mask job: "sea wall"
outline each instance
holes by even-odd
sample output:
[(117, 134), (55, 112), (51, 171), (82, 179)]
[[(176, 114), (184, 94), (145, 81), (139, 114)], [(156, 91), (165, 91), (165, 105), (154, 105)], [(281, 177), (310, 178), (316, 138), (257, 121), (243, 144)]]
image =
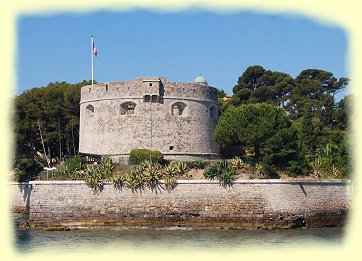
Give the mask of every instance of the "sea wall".
[(344, 224), (351, 204), (352, 185), (350, 181), (342, 180), (320, 181), (251, 180), (238, 180), (231, 186), (221, 186), (217, 181), (197, 180), (179, 180), (177, 185), (171, 191), (167, 191), (162, 182), (157, 186), (134, 191), (124, 187), (117, 189), (111, 184), (105, 184), (101, 191), (95, 191), (90, 188), (82, 181), (40, 181), (25, 183), (11, 183), (12, 201), (13, 210), (28, 210), (30, 223), (41, 226), (64, 225), (72, 227), (95, 226), (115, 226), (132, 227), (139, 226), (162, 227), (176, 226), (202, 228), (212, 227), (223, 228), (274, 228), (339, 226)]

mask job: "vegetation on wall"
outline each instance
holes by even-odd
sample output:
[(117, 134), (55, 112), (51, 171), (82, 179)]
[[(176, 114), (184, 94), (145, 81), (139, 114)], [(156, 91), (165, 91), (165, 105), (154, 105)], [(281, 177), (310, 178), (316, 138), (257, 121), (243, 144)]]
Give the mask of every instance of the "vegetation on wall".
[(129, 164), (134, 165), (140, 164), (141, 163), (147, 160), (149, 160), (153, 162), (160, 162), (163, 160), (163, 156), (161, 152), (157, 151), (154, 151), (146, 149), (134, 149), (132, 150), (131, 150), (129, 158)]

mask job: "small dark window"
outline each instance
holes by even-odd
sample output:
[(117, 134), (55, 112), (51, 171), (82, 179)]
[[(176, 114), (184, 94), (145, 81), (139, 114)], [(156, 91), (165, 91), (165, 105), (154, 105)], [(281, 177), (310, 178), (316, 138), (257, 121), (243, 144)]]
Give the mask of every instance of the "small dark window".
[(106, 84), (105, 87), (106, 87), (106, 91), (108, 91), (108, 84)]
[(150, 102), (150, 95), (145, 95), (144, 98), (144, 102)]
[(132, 102), (126, 102), (121, 105), (120, 110), (121, 115), (125, 115), (128, 114), (126, 115), (134, 114), (134, 109), (135, 111), (136, 104)]
[(172, 115), (182, 115), (186, 107), (187, 107), (186, 104), (185, 104), (181, 102), (178, 102), (172, 105)]
[(158, 96), (156, 95), (152, 95), (152, 102), (154, 103), (158, 101)]
[(93, 114), (94, 112), (94, 106), (89, 104), (89, 105), (86, 106), (87, 113), (88, 112)]
[(174, 146), (169, 146), (169, 150), (173, 150), (174, 148)]
[(149, 83), (149, 86), (152, 86), (152, 83)]

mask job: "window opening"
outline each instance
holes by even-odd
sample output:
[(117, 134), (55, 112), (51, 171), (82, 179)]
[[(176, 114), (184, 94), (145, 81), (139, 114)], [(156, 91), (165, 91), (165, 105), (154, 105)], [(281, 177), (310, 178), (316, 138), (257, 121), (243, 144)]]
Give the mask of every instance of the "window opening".
[(169, 146), (169, 150), (173, 150), (174, 148), (174, 146)]
[(94, 106), (93, 106), (89, 104), (89, 105), (86, 106), (86, 110), (90, 112), (94, 113)]
[(150, 95), (145, 95), (144, 98), (144, 102), (150, 102)]
[(186, 107), (186, 104), (185, 104), (181, 102), (178, 102), (172, 105), (172, 115), (181, 115), (183, 114)]
[(158, 96), (156, 95), (152, 95), (152, 102), (154, 103), (158, 101)]
[(136, 105), (136, 104), (132, 102), (129, 102), (122, 104), (120, 109), (121, 115), (129, 115), (134, 114), (135, 109)]

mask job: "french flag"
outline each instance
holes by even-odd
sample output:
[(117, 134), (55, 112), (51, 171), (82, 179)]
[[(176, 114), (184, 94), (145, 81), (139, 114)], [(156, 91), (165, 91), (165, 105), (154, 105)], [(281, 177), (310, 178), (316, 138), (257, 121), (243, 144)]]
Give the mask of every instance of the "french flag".
[(93, 50), (93, 54), (97, 57), (98, 56), (98, 52), (95, 46), (94, 39), (93, 41), (93, 45), (92, 43), (93, 47), (92, 45)]

